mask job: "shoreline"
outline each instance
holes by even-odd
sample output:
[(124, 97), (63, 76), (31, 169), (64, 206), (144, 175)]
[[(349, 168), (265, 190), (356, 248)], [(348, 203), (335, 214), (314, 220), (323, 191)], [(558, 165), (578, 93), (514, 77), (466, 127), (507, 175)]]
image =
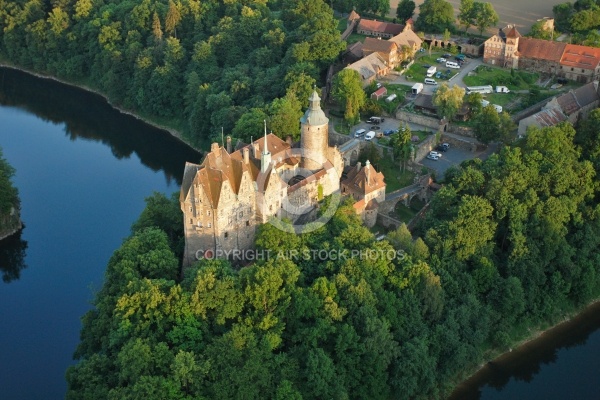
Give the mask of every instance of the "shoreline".
[(99, 96), (103, 98), (113, 109), (123, 114), (128, 115), (146, 124), (166, 132), (171, 136), (197, 152), (204, 155), (204, 150), (197, 148), (187, 141), (180, 132), (172, 128), (164, 126), (144, 118), (133, 112), (114, 105), (106, 95), (98, 91), (87, 86), (74, 83), (49, 75), (45, 75), (41, 73), (29, 70), (15, 65), (9, 64), (7, 64), (5, 60), (0, 62), (0, 68), (6, 68), (22, 72), (38, 78), (50, 80), (69, 86), (74, 87)]
[(447, 398), (449, 400), (458, 400), (464, 398), (469, 391), (480, 389), (503, 365), (513, 365), (520, 364), (535, 351), (539, 351), (540, 347), (551, 345), (557, 348), (561, 348), (566, 346), (558, 346), (557, 339), (566, 339), (565, 334), (570, 331), (574, 331), (578, 328), (581, 329), (587, 327), (583, 323), (590, 314), (596, 314), (600, 309), (600, 298), (595, 298), (591, 302), (568, 313), (566, 313), (561, 321), (544, 329), (539, 329), (533, 330), (532, 334), (523, 339), (516, 342), (509, 349), (490, 358), (485, 358), (477, 368), (458, 384), (453, 389)]
[(17, 233), (23, 229), (23, 222), (22, 222), (19, 217), (18, 225), (14, 228), (11, 229), (4, 232), (0, 232), (0, 241), (1, 241), (8, 238)]

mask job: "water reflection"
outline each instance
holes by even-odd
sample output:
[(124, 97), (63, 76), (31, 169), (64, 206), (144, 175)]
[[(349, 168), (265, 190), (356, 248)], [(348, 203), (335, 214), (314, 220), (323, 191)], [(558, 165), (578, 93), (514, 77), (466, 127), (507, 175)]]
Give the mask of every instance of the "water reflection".
[[(515, 381), (520, 381), (529, 383), (535, 380), (544, 380), (552, 379), (551, 373), (545, 370), (545, 366), (559, 362), (563, 369), (575, 371), (582, 365), (568, 365), (571, 360), (559, 359), (559, 352), (576, 347), (585, 345), (592, 334), (600, 328), (600, 303), (596, 303), (581, 314), (569, 321), (558, 326), (543, 334), (540, 338), (525, 344), (517, 350), (506, 354), (495, 360), (486, 364), (480, 371), (456, 389), (448, 400), (461, 400), (486, 398), (482, 394), (482, 390), (485, 386), (495, 388), (500, 394), (505, 390)], [(529, 390), (532, 393), (523, 393), (523, 398), (539, 398), (540, 393), (535, 393), (537, 385), (520, 387), (525, 391)]]
[[(200, 154), (179, 141), (175, 140), (163, 131), (147, 125), (131, 116), (117, 112), (100, 96), (47, 79), (41, 79), (13, 69), (0, 68), (0, 105), (15, 106), (31, 112), (46, 121), (65, 124), (65, 133), (71, 140), (82, 139), (98, 141), (110, 146), (112, 153), (119, 159), (131, 157), (135, 152), (143, 164), (155, 171), (163, 170), (168, 183), (173, 179), (179, 184), (182, 177), (184, 164), (180, 162), (182, 158), (192, 162), (200, 162)], [(158, 153), (155, 149), (162, 149)]]
[(23, 230), (24, 228), (16, 233), (0, 241), (0, 270), (2, 273), (2, 280), (6, 283), (19, 279), (21, 272), (26, 266), (25, 262), (26, 250), (28, 246), (27, 241), (21, 239)]

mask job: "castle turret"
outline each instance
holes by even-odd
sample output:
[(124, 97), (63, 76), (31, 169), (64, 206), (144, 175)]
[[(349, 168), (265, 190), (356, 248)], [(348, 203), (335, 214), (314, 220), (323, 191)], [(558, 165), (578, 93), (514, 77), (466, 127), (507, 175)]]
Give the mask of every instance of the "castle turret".
[(303, 116), (300, 120), (301, 124), (301, 148), (304, 153), (301, 165), (304, 168), (314, 171), (322, 168), (326, 160), (328, 145), (328, 119), (320, 106), (320, 98), (315, 90), (309, 98), (309, 107)]
[(261, 171), (262, 173), (266, 172), (271, 162), (271, 154), (268, 150), (267, 140), (266, 119), (264, 122), (265, 129), (264, 132), (264, 142), (263, 151), (261, 155)]

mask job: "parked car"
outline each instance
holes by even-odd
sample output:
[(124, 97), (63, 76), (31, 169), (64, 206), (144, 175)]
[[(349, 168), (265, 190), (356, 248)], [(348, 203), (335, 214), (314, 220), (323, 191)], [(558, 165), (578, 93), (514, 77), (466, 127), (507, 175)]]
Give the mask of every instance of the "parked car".
[(436, 150), (443, 152), (446, 152), (447, 150), (448, 149), (441, 144), (439, 144), (436, 148)]
[(427, 69), (431, 67), (431, 65), (426, 64), (422, 66), (424, 67), (422, 68), (426, 68)]
[(446, 58), (440, 57), (441, 58), (437, 58), (436, 61), (439, 63), (445, 63), (447, 61)]
[(355, 132), (354, 137), (356, 138), (360, 137), (365, 134), (366, 130), (364, 129), (360, 129)]
[(428, 154), (426, 158), (429, 159), (436, 161), (439, 160), (439, 157), (435, 155), (431, 154)]
[(394, 133), (394, 130), (390, 129), (386, 130), (384, 130), (383, 134), (386, 136), (388, 136)]
[(429, 155), (440, 157), (442, 157), (442, 154), (440, 152), (434, 151), (430, 151)]
[(436, 72), (435, 76), (438, 80), (439, 79), (443, 76), (442, 75), (441, 71), (437, 71), (439, 72)]
[(447, 58), (451, 58), (452, 56), (452, 54), (448, 53), (446, 53), (442, 55), (442, 57)]
[(372, 140), (375, 136), (376, 135), (374, 131), (369, 131), (365, 136), (365, 140), (368, 141)]

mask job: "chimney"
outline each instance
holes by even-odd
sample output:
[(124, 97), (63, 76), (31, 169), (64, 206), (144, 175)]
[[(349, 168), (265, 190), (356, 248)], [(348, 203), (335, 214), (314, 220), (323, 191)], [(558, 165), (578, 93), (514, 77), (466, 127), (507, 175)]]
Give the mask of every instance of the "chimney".
[(211, 145), (211, 152), (215, 153), (218, 152), (219, 148), (219, 146), (217, 142), (213, 142)]
[(226, 140), (227, 146), (227, 151), (230, 155), (232, 151), (232, 141), (231, 136), (228, 135)]
[(250, 151), (249, 146), (245, 146), (242, 151), (243, 155), (243, 159), (245, 164), (248, 164), (249, 162), (249, 155)]
[(356, 167), (357, 172), (359, 172), (361, 169), (361, 162), (357, 162)]

